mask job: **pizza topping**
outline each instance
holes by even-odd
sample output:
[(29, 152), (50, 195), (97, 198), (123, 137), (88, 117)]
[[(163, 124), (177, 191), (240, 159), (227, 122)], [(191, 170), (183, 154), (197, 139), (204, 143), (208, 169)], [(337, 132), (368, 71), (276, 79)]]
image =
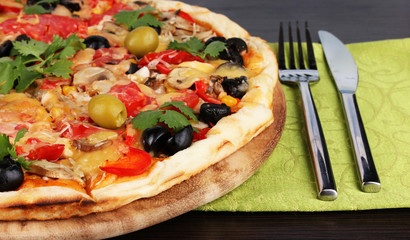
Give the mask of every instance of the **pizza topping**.
[(0, 57), (4, 57), (9, 56), (11, 51), (13, 47), (12, 41), (8, 40), (4, 42), (0, 45)]
[[(75, 86), (79, 86), (83, 87), (87, 90), (90, 90), (91, 87), (94, 82), (103, 81), (105, 82), (103, 83), (109, 85), (105, 85), (109, 88), (116, 82), (116, 79), (114, 75), (111, 71), (104, 68), (98, 67), (89, 67), (81, 70), (75, 73), (73, 77), (73, 85)], [(110, 82), (113, 84), (107, 84)]]
[(222, 85), (225, 91), (231, 96), (235, 98), (239, 98), (239, 99), (243, 97), (247, 91), (249, 86), (247, 77), (246, 76), (243, 76), (232, 79), (228, 78), (227, 78), (222, 81)]
[(0, 192), (7, 191), (12, 191), (17, 189), (23, 183), (24, 179), (24, 174), (21, 167), (19, 163), (13, 160), (12, 159), (10, 155), (6, 155), (0, 163)]
[(130, 30), (134, 29), (141, 26), (150, 26), (154, 27), (161, 26), (164, 24), (155, 18), (157, 17), (147, 13), (151, 12), (155, 12), (156, 10), (155, 8), (150, 6), (146, 6), (146, 7), (133, 11), (124, 10), (118, 13), (113, 16), (116, 22), (119, 23), (125, 24), (128, 28)]
[(144, 130), (142, 134), (142, 143), (146, 152), (152, 152), (155, 156), (163, 149), (169, 138), (171, 138), (171, 134), (168, 129), (162, 126), (158, 125), (157, 126), (151, 127)]
[(207, 103), (205, 103), (201, 105), (199, 117), (200, 120), (211, 125), (212, 126), (216, 124), (220, 119), (231, 114), (231, 109), (230, 107), (223, 104)]
[(153, 51), (158, 48), (159, 40), (158, 33), (153, 28), (146, 26), (143, 26), (136, 28), (130, 32), (128, 34), (125, 39), (124, 45), (131, 53), (138, 57), (142, 57), (146, 54)]
[(217, 57), (225, 48), (225, 43), (217, 40), (210, 43), (206, 45), (206, 44), (196, 37), (192, 37), (187, 41), (183, 42), (179, 42), (175, 40), (171, 42), (168, 46), (168, 49), (173, 49), (178, 50), (185, 51), (195, 56), (199, 56), (203, 59), (207, 56), (213, 57)]
[(119, 176), (132, 176), (139, 175), (145, 172), (151, 164), (152, 159), (150, 155), (146, 152), (142, 150), (130, 147), (127, 154), (116, 161), (105, 161), (101, 167), (100, 165), (100, 169), (106, 172), (118, 175)]
[(73, 166), (64, 164), (61, 162), (51, 162), (44, 160), (40, 160), (35, 162), (31, 165), (31, 169), (25, 172), (32, 173), (33, 173), (40, 176), (45, 177), (60, 179), (70, 179), (75, 180), (78, 182), (83, 183), (82, 176), (78, 172), (74, 171)]
[(177, 152), (187, 148), (192, 144), (193, 139), (194, 131), (191, 125), (188, 125), (183, 128), (177, 132), (170, 138), (167, 141), (165, 147), (166, 152), (169, 156), (173, 155)]
[(42, 141), (36, 138), (29, 138), (23, 146), (17, 146), (16, 149), (17, 154), (23, 156), (28, 159), (33, 160), (43, 160), (52, 161), (50, 162), (56, 161), (60, 158), (63, 153), (65, 146), (64, 144), (53, 144)]
[(122, 126), (125, 122), (127, 118), (127, 110), (123, 102), (114, 96), (106, 94), (97, 95), (92, 98), (88, 104), (88, 113), (92, 120), (100, 126), (105, 128), (112, 129), (116, 129)]
[(96, 50), (102, 48), (110, 48), (110, 45), (108, 41), (105, 37), (97, 35), (91, 35), (84, 40), (84, 44), (85, 44), (87, 48), (92, 48)]
[(112, 143), (112, 141), (107, 139), (96, 143), (89, 143), (91, 142), (87, 140), (89, 139), (82, 138), (84, 139), (74, 139), (72, 142), (74, 147), (78, 150), (85, 152), (89, 152), (103, 149), (111, 145)]

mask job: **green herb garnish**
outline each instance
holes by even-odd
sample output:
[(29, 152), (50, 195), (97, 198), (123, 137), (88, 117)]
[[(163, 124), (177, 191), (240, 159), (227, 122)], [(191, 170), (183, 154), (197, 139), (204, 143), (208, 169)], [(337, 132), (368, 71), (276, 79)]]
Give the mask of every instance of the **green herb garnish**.
[(51, 10), (49, 9), (45, 9), (42, 4), (56, 4), (60, 3), (60, 0), (41, 0), (37, 2), (32, 5), (28, 5), (24, 3), (20, 0), (16, 0), (16, 2), (22, 3), (24, 7), (23, 12), (27, 14), (46, 14), (51, 13)]
[[(133, 127), (142, 130), (152, 127), (156, 125), (160, 122), (164, 123), (170, 128), (177, 132), (184, 127), (190, 124), (188, 118), (195, 121), (198, 121), (192, 109), (185, 105), (184, 101), (174, 101), (170, 102), (166, 102), (157, 109), (155, 110), (141, 111), (132, 121)], [(179, 110), (179, 111), (168, 109), (169, 107), (173, 107)]]
[(16, 152), (15, 147), (19, 140), (24, 136), (27, 131), (27, 129), (23, 128), (25, 129), (20, 129), (17, 133), (16, 137), (13, 144), (14, 145), (10, 144), (9, 136), (5, 134), (0, 134), (0, 161), (2, 161), (3, 160), (5, 156), (11, 155), (14, 160), (19, 163), (24, 169), (29, 170), (30, 170), (29, 166), (34, 162), (32, 161), (27, 161), (22, 157), (18, 157)]
[(66, 58), (71, 57), (79, 50), (86, 48), (82, 42), (83, 40), (74, 35), (70, 35), (66, 40), (58, 36), (54, 36), (53, 40), (50, 44), (32, 39), (28, 41), (14, 41), (11, 55), (14, 59), (7, 57), (0, 58), (0, 94), (6, 94), (15, 86), (16, 92), (22, 92), (36, 80), (45, 76), (53, 76), (69, 78), (72, 71), (70, 67), (74, 64)]
[[(113, 18), (114, 18), (116, 23), (120, 23), (125, 24), (128, 28), (130, 30), (134, 29), (141, 26), (161, 27), (164, 24), (161, 22), (154, 16), (150, 14), (147, 14), (147, 12), (151, 12), (156, 10), (156, 8), (150, 6), (146, 6), (146, 7), (134, 11), (124, 10), (114, 15)], [(146, 13), (144, 15), (140, 16), (142, 13)]]
[(168, 46), (168, 49), (173, 49), (178, 50), (185, 51), (195, 56), (198, 56), (204, 59), (207, 55), (211, 56), (212, 57), (217, 57), (221, 51), (225, 49), (226, 45), (224, 42), (218, 41), (211, 42), (210, 44), (206, 46), (201, 40), (195, 37), (191, 37), (188, 41), (184, 42), (178, 42), (175, 40), (171, 42)]

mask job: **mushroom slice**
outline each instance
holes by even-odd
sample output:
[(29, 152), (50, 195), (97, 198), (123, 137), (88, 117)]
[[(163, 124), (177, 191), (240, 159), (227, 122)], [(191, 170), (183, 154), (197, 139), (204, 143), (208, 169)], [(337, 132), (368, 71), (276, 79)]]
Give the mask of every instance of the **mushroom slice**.
[(74, 171), (72, 167), (60, 163), (54, 162), (50, 162), (46, 160), (41, 160), (33, 162), (30, 166), (30, 170), (26, 170), (27, 172), (36, 174), (41, 176), (46, 177), (61, 179), (69, 179), (77, 181), (81, 183), (83, 183), (84, 182), (82, 178), (83, 177), (78, 174), (79, 173)]
[(169, 86), (176, 89), (186, 89), (192, 86), (194, 82), (205, 79), (209, 78), (209, 74), (207, 74), (201, 71), (191, 68), (187, 68), (184, 67), (180, 68), (176, 68), (172, 70), (169, 74), (167, 79), (166, 80)]
[(114, 74), (110, 71), (104, 68), (96, 67), (90, 67), (81, 70), (74, 74), (73, 83), (75, 85), (85, 86), (86, 88), (96, 81), (108, 80), (111, 81), (116, 81)]

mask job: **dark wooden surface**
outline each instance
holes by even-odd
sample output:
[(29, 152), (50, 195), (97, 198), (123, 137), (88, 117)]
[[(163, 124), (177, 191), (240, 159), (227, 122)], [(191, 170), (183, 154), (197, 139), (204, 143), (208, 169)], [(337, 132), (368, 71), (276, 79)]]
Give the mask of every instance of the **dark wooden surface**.
[[(116, 238), (117, 239), (410, 239), (410, 209), (393, 209), (347, 212), (318, 212), (312, 213), (290, 212), (246, 213), (206, 212), (192, 211), (178, 217), (148, 228)], [(223, 13), (244, 27), (253, 35), (261, 37), (270, 42), (276, 42), (278, 29), (280, 21), (308, 21), (310, 26), (314, 41), (318, 41), (317, 30), (326, 30), (333, 33), (346, 43), (350, 43), (398, 38), (410, 38), (410, 0), (367, 0), (246, 0), (184, 0), (184, 2), (204, 6), (215, 12)]]

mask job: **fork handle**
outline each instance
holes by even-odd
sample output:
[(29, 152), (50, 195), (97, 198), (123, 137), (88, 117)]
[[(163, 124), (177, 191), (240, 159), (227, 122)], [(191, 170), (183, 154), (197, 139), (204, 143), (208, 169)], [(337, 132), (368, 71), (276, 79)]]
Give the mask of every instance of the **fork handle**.
[(314, 102), (312, 96), (309, 84), (307, 81), (299, 81), (298, 83), (301, 94), (306, 126), (310, 145), (310, 149), (318, 187), (318, 198), (322, 200), (335, 200), (337, 197), (337, 191), (332, 169), (330, 163), (329, 156), (323, 132)]
[(341, 93), (347, 121), (349, 127), (351, 140), (354, 148), (354, 155), (356, 160), (357, 166), (361, 180), (361, 187), (362, 191), (367, 192), (373, 193), (377, 192), (381, 189), (381, 185), (371, 153), (370, 148), (365, 131), (364, 125), (360, 114), (355, 93)]

